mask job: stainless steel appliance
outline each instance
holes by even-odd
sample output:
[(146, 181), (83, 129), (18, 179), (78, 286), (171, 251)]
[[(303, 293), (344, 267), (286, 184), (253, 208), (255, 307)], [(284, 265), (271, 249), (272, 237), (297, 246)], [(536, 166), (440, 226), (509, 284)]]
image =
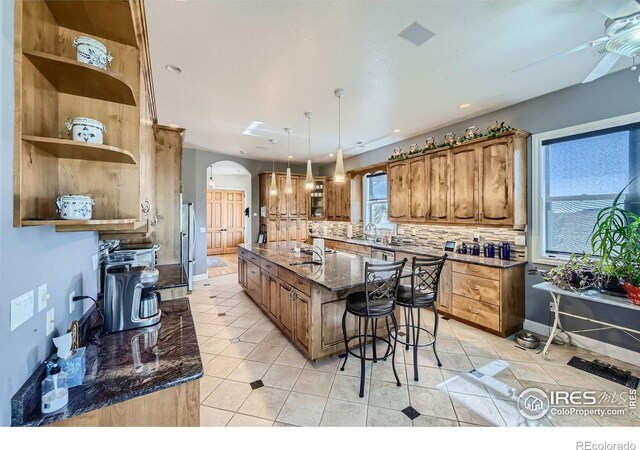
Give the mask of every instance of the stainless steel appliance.
[(149, 266), (154, 267), (157, 263), (157, 253), (160, 248), (160, 245), (151, 243), (141, 244), (125, 244), (121, 243), (116, 250), (112, 251), (115, 256), (121, 253), (133, 254), (135, 259), (134, 266)]
[(197, 227), (196, 222), (194, 203), (182, 204), (181, 215), (181, 261), (187, 274), (188, 284), (188, 288), (189, 294), (193, 289), (193, 276), (195, 260), (195, 244)]
[(106, 271), (105, 280), (104, 305), (104, 331), (110, 333), (154, 325), (160, 321), (161, 313), (159, 306), (160, 300), (160, 295), (155, 286), (159, 277), (157, 269), (142, 267), (119, 266), (110, 268)]
[(393, 262), (395, 258), (395, 252), (372, 248), (371, 253), (371, 257), (375, 259), (379, 259), (385, 261)]
[(101, 267), (99, 279), (99, 284), (98, 288), (99, 292), (104, 292), (105, 286), (106, 273), (108, 269), (115, 267), (128, 266), (135, 266), (135, 254), (130, 252), (120, 252), (117, 254), (106, 254), (101, 262)]

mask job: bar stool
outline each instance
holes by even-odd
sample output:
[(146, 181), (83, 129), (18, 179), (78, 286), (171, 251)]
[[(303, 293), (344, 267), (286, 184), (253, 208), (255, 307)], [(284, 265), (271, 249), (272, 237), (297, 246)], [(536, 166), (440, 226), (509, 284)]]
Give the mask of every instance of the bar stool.
[[(349, 354), (361, 360), (360, 398), (364, 397), (365, 369), (365, 361), (371, 361), (377, 362), (376, 341), (381, 340), (387, 344), (387, 348), (381, 359), (386, 359), (391, 353), (392, 357), (392, 368), (399, 387), (401, 384), (395, 366), (395, 350), (397, 341), (398, 325), (394, 314), (398, 293), (399, 282), (406, 259), (400, 262), (381, 264), (365, 263), (365, 290), (352, 293), (347, 296), (345, 310), (342, 320), (342, 327), (346, 353), (343, 364), (340, 370), (344, 371)], [(358, 335), (347, 337), (346, 323), (347, 313), (356, 316), (358, 321)], [(387, 337), (376, 336), (377, 319), (385, 319), (387, 331)], [(366, 346), (370, 335), (373, 345), (373, 357), (366, 357)], [(359, 342), (358, 353), (352, 351), (349, 347), (349, 342), (357, 338)], [(389, 324), (389, 317), (393, 324), (396, 336), (392, 335)], [(371, 335), (367, 334), (370, 321), (372, 330)], [(364, 335), (362, 331), (362, 322), (364, 322)]]
[[(404, 308), (406, 335), (406, 340), (400, 340), (401, 345), (405, 346), (406, 350), (413, 346), (414, 381), (418, 381), (419, 377), (417, 359), (419, 347), (432, 346), (439, 367), (443, 366), (436, 351), (436, 341), (439, 319), (437, 308), (437, 296), (440, 275), (447, 255), (440, 257), (412, 257), (411, 285), (400, 285), (398, 291), (397, 304)], [(434, 326), (433, 333), (421, 325), (420, 312), (422, 308), (432, 308), (434, 315)], [(420, 345), (420, 331), (427, 333), (430, 341)], [(417, 322), (414, 318), (414, 310), (417, 310)]]

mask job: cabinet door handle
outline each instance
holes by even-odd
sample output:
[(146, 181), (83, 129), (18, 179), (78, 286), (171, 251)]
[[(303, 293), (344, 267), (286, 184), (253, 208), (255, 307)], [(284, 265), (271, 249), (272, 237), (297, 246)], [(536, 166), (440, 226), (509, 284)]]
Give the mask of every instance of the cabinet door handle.
[(142, 213), (146, 215), (150, 213), (151, 207), (150, 201), (147, 199), (145, 199), (143, 204), (141, 204), (141, 209)]

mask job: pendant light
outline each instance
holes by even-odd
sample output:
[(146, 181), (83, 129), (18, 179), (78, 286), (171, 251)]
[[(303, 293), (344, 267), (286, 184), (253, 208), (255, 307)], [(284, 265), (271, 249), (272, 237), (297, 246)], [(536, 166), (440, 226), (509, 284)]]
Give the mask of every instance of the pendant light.
[(276, 141), (274, 139), (270, 139), (269, 141), (272, 145), (272, 172), (270, 190), (270, 195), (272, 196), (276, 196), (277, 194), (276, 180), (275, 169), (275, 145)]
[(338, 141), (339, 139), (336, 155), (336, 163), (334, 175), (334, 182), (337, 184), (344, 184), (346, 180), (346, 176), (344, 168), (343, 157), (343, 152), (341, 146), (341, 98), (344, 93), (343, 89), (339, 88), (334, 91), (335, 96), (338, 97), (339, 110), (338, 112), (339, 126)]
[[(285, 187), (285, 193), (290, 195), (293, 191), (292, 186), (291, 171), (289, 162), (290, 160), (288, 156), (287, 163), (287, 167)], [(290, 135), (291, 129), (289, 128), (284, 128), (284, 130), (287, 134), (287, 154), (289, 154), (290, 148)]]
[(208, 185), (208, 189), (214, 189), (215, 187), (215, 182), (212, 175), (212, 168), (210, 167), (207, 169), (209, 170)]
[(312, 174), (311, 151), (311, 118), (313, 117), (313, 113), (309, 112), (304, 112), (305, 116), (307, 117), (309, 126), (308, 127), (308, 152), (307, 169), (305, 183), (305, 190), (313, 190), (314, 186), (313, 174)]

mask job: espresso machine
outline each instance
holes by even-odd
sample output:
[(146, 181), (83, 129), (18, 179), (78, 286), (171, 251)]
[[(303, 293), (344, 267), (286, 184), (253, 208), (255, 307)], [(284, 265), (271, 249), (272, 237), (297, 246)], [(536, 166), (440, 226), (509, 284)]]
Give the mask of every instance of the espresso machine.
[(159, 305), (160, 301), (160, 294), (156, 287), (159, 276), (158, 269), (148, 267), (118, 266), (106, 269), (104, 292), (104, 332), (109, 333), (150, 326), (159, 323), (161, 316)]

